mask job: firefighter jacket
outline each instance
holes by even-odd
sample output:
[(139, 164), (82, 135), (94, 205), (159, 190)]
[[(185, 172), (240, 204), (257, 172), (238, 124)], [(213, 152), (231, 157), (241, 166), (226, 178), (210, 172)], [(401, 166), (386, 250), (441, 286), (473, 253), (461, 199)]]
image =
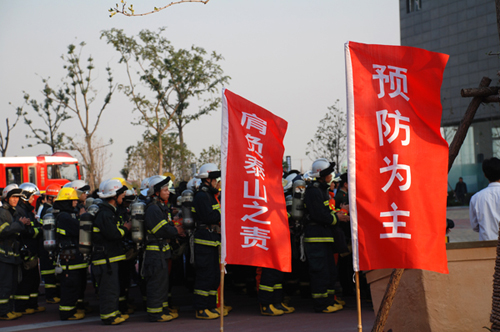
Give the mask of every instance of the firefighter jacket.
[(100, 265), (120, 261), (125, 259), (125, 256), (122, 244), (122, 240), (128, 231), (125, 227), (120, 225), (120, 218), (117, 209), (107, 202), (99, 203), (99, 211), (95, 219), (94, 224), (92, 238), (93, 247), (92, 258), (92, 265)]
[(192, 210), (194, 219), (198, 228), (202, 227), (206, 227), (210, 225), (219, 225), (221, 220), (221, 216), (220, 205), (216, 197), (219, 191), (215, 188), (213, 188), (203, 183), (200, 187), (198, 191), (194, 196)]
[(80, 223), (77, 217), (77, 210), (72, 207), (72, 201), (61, 201), (54, 203), (54, 209), (59, 211), (56, 217), (57, 242), (60, 248), (61, 267), (65, 270), (74, 270), (87, 268), (88, 266), (84, 259), (82, 254), (78, 250), (79, 239)]
[(173, 239), (178, 235), (177, 229), (175, 227), (172, 223), (168, 207), (164, 202), (158, 199), (153, 199), (151, 203), (147, 206), (145, 214), (145, 231), (147, 232), (146, 239), (146, 256), (148, 261), (151, 259), (164, 259), (172, 257), (168, 240)]
[(42, 237), (42, 228), (40, 223), (35, 219), (34, 208), (32, 205), (27, 202), (20, 200), (17, 206), (16, 205), (16, 210), (20, 216), (27, 217), (30, 221), (30, 226), (25, 226), (25, 231), (21, 233), (21, 244), (26, 246), (30, 253), (30, 255), (36, 255), (39, 251), (40, 245), (40, 241)]
[(305, 192), (304, 201), (307, 216), (305, 219), (305, 235), (304, 242), (334, 242), (332, 228), (337, 222), (337, 219), (334, 213), (336, 212), (331, 209), (329, 202), (330, 197), (328, 191), (329, 185), (323, 182), (315, 181), (308, 185)]
[(20, 255), (20, 244), (18, 240), (19, 234), (25, 230), (24, 224), (19, 221), (17, 211), (4, 200), (0, 209), (0, 261), (11, 264), (20, 264), (22, 261)]

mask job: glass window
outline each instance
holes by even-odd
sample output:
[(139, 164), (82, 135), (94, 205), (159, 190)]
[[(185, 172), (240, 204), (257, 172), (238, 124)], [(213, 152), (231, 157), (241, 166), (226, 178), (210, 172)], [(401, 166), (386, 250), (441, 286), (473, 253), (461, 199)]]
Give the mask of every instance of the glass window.
[(66, 179), (70, 181), (76, 180), (77, 178), (77, 171), (76, 164), (55, 164), (51, 165), (47, 165), (47, 175), (48, 179)]
[(407, 0), (407, 13), (409, 13), (417, 11), (421, 10), (422, 0)]
[(492, 147), (493, 157), (500, 158), (500, 127), (493, 127), (491, 128), (492, 132)]
[(23, 171), (21, 167), (9, 167), (7, 168), (6, 169), (6, 185), (13, 184), (11, 183), (19, 184), (23, 183)]
[(35, 167), (30, 167), (28, 168), (29, 174), (29, 182), (30, 182), (36, 185), (36, 171)]
[[(470, 126), (465, 139), (454, 162), (454, 165), (476, 164), (475, 158), (474, 139), (474, 127)], [(441, 133), (443, 138), (447, 141), (449, 146), (451, 144), (456, 133), (459, 127), (453, 126), (441, 128)]]

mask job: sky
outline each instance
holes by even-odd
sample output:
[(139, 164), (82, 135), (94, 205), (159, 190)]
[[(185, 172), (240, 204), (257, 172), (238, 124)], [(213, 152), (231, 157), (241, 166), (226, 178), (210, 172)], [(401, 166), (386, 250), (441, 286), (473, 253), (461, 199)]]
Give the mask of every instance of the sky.
[[(0, 0), (0, 114), (0, 130), (5, 134), (5, 117), (15, 118), (15, 107), (23, 105), (23, 90), (41, 102), (42, 78), (50, 78), (49, 83), (56, 88), (65, 74), (61, 55), (67, 52), (67, 45), (85, 42), (82, 59), (92, 55), (96, 67), (93, 85), (99, 90), (95, 104), (96, 111), (106, 93), (106, 66), (111, 67), (116, 83), (127, 84), (124, 66), (118, 64), (119, 54), (100, 37), (100, 31), (114, 28), (123, 29), (126, 34), (135, 35), (143, 29), (156, 30), (161, 27), (166, 27), (164, 35), (175, 48), (190, 48), (192, 44), (220, 54), (225, 58), (220, 64), (225, 74), (232, 78), (226, 88), (281, 117), (289, 123), (285, 139), (285, 156), (291, 156), (292, 168), (307, 171), (312, 163), (311, 157), (306, 155), (307, 143), (312, 139), (320, 121), (338, 98), (342, 110), (346, 108), (344, 44), (349, 41), (373, 44), (400, 45), (398, 0), (343, 0), (210, 0), (207, 4), (191, 3), (176, 5), (154, 14), (140, 17), (109, 16), (108, 9), (119, 1), (97, 0), (32, 0), (16, 1)], [(112, 138), (114, 142), (108, 149), (110, 156), (104, 178), (119, 176), (126, 159), (126, 147), (137, 144), (145, 129), (131, 124), (138, 116), (132, 112), (133, 106), (123, 94), (116, 92), (98, 127), (97, 136), (105, 141)], [(189, 149), (198, 156), (203, 149), (220, 144), (221, 111), (218, 110), (185, 127), (185, 140)], [(40, 145), (30, 148), (25, 146), (35, 141), (24, 138), (30, 130), (21, 120), (12, 132), (6, 156), (31, 156), (49, 152), (49, 147)], [(130, 0), (138, 14), (169, 4), (170, 0)], [(74, 120), (69, 120), (61, 129), (68, 134), (82, 137), (82, 130)], [(192, 102), (193, 108), (187, 113), (196, 112), (196, 102)]]

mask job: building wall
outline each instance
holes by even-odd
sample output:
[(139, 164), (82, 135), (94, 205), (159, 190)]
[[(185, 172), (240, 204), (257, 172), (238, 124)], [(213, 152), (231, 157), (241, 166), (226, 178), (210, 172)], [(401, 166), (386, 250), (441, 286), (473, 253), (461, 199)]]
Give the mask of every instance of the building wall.
[[(493, 79), (490, 86), (499, 86), (497, 73), (500, 69), (500, 56), (487, 54), (500, 52), (500, 41), (496, 21), (495, 0), (400, 0), (400, 19), (401, 45), (417, 47), (450, 55), (444, 74), (441, 95), (443, 110), (442, 127), (455, 129), (464, 115), (472, 98), (461, 98), (460, 89), (477, 87), (483, 76)], [(459, 176), (470, 179), (469, 192), (477, 191), (485, 186), (482, 173), (477, 171), (483, 159), (495, 156), (500, 153), (498, 146), (499, 141), (494, 133), (500, 129), (500, 109), (498, 104), (483, 104), (479, 108), (468, 137), (449, 175), (449, 182), (454, 188)], [(464, 175), (463, 170), (469, 170)]]

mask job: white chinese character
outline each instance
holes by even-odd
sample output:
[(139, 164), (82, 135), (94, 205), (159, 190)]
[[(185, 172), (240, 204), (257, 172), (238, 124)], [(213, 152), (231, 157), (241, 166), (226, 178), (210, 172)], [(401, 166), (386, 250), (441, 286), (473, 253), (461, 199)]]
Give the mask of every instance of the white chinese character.
[(259, 141), (261, 141), (261, 139), (250, 135), (251, 134), (248, 134), (244, 137), (247, 139), (248, 147), (248, 151), (252, 151), (256, 153), (261, 159), (262, 157), (262, 152), (263, 144)]
[(388, 75), (384, 73), (386, 66), (373, 64), (376, 74), (372, 75), (372, 79), (376, 79), (380, 81), (379, 82), (380, 91), (377, 98), (381, 98), (385, 96), (385, 83), (390, 83), (390, 88), (393, 92), (389, 93), (389, 97), (393, 98), (399, 95), (407, 101), (409, 100), (409, 97), (404, 93), (408, 93), (407, 84), (407, 79), (406, 75), (407, 69), (393, 66), (387, 66), (388, 69), (391, 70)]
[(379, 81), (380, 92), (378, 96), (379, 99), (385, 96), (385, 94), (384, 83), (388, 83), (389, 81), (389, 76), (384, 74), (384, 72), (386, 68), (386, 66), (379, 65), (373, 64), (373, 68), (374, 68), (377, 74), (372, 75), (372, 79), (378, 79)]
[(248, 171), (245, 171), (249, 174), (255, 174), (256, 177), (261, 177), (263, 181), (265, 176), (264, 172), (263, 163), (263, 162), (257, 159), (257, 157), (250, 155), (246, 155), (247, 159), (245, 162), (246, 166), (243, 167)]
[(398, 207), (395, 203), (392, 203), (391, 206), (393, 209), (393, 211), (385, 212), (380, 212), (380, 217), (392, 217), (393, 221), (391, 222), (383, 222), (383, 227), (392, 227), (392, 233), (381, 233), (380, 236), (381, 239), (386, 238), (402, 238), (411, 239), (411, 234), (405, 233), (398, 233), (398, 227), (406, 227), (406, 222), (398, 221), (398, 216), (410, 217), (410, 211), (397, 211)]
[[(388, 139), (388, 143), (391, 143), (398, 137), (400, 129), (402, 129), (406, 132), (405, 138), (402, 142), (402, 146), (407, 146), (410, 142), (410, 127), (405, 124), (401, 124), (400, 121), (410, 122), (409, 117), (402, 116), (398, 109), (394, 112), (397, 114), (391, 114), (386, 110), (376, 111), (377, 122), (379, 141), (379, 146), (383, 146), (383, 137), (387, 137), (390, 133), (391, 129), (390, 125), (387, 122), (387, 118), (394, 118), (394, 131), (392, 135)], [(384, 132), (382, 126), (384, 126)]]
[(261, 119), (256, 116), (256, 114), (251, 114), (244, 112), (242, 112), (243, 114), (241, 122), (241, 126), (244, 126), (246, 121), (246, 129), (254, 128), (258, 130), (260, 134), (265, 135), (266, 135), (267, 123), (266, 121)]
[(242, 206), (245, 208), (249, 208), (258, 210), (258, 211), (254, 213), (249, 215), (245, 215), (241, 220), (244, 221), (249, 220), (256, 223), (267, 224), (271, 224), (271, 222), (269, 221), (264, 221), (256, 219), (255, 218), (260, 215), (264, 214), (268, 212), (268, 208), (264, 206), (259, 206), (257, 201), (253, 201), (253, 205), (248, 205), (246, 204)]
[(255, 186), (254, 193), (251, 197), (248, 192), (248, 181), (244, 181), (244, 198), (249, 199), (256, 199), (265, 201), (267, 204), (267, 197), (266, 188), (267, 187), (263, 186), (263, 197), (259, 196), (260, 192), (260, 181), (257, 179), (255, 179)]
[(239, 234), (244, 236), (244, 244), (242, 244), (242, 248), (248, 248), (254, 246), (256, 246), (267, 251), (269, 248), (266, 247), (267, 241), (270, 237), (265, 235), (269, 235), (270, 230), (260, 229), (257, 227), (248, 227), (242, 226), (241, 228), (243, 232)]
[(401, 164), (398, 164), (398, 154), (393, 154), (393, 165), (389, 166), (391, 162), (389, 158), (385, 157), (384, 160), (388, 166), (380, 168), (380, 173), (391, 172), (391, 177), (387, 183), (382, 189), (385, 193), (390, 188), (395, 178), (396, 178), (401, 182), (403, 181), (403, 177), (401, 175), (397, 170), (402, 170), (406, 171), (406, 184), (399, 186), (400, 191), (405, 191), (409, 189), (411, 185), (411, 173), (410, 166)]

